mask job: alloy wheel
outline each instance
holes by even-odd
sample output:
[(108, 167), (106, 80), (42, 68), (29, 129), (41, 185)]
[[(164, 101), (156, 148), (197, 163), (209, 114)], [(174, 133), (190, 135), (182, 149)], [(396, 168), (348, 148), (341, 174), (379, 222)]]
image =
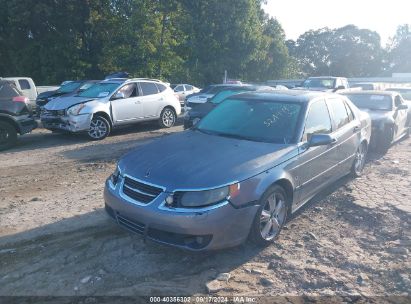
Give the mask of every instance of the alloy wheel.
[(363, 169), (365, 164), (366, 152), (366, 146), (363, 144), (361, 144), (358, 149), (355, 156), (354, 170), (357, 175), (360, 175)]
[(90, 128), (88, 132), (91, 138), (95, 139), (99, 139), (105, 137), (108, 131), (108, 128), (106, 124), (101, 119), (97, 118), (91, 121)]
[(10, 136), (10, 135), (7, 129), (0, 128), (0, 145), (3, 145), (8, 143)]
[(287, 212), (286, 208), (287, 208), (285, 199), (281, 193), (274, 192), (267, 199), (261, 212), (260, 219), (260, 232), (263, 239), (267, 241), (270, 241), (276, 237), (280, 232), (281, 228), (285, 221)]
[(162, 116), (162, 121), (164, 126), (167, 127), (172, 127), (174, 125), (175, 121), (175, 117), (174, 112), (170, 109), (165, 109)]

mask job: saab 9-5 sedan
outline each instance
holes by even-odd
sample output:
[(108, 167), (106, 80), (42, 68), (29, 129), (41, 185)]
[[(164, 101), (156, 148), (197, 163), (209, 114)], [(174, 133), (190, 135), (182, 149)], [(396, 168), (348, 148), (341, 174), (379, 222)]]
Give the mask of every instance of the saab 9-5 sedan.
[(259, 244), (268, 244), (275, 240), (289, 215), (297, 210), (322, 189), (351, 172), (355, 176), (359, 176), (363, 170), (371, 129), (369, 114), (360, 111), (344, 96), (321, 92), (291, 91), (245, 93), (229, 97), (208, 114), (193, 128), (183, 132), (167, 136), (138, 148), (121, 158), (115, 171), (106, 181), (105, 194), (105, 207), (108, 214), (121, 226), (150, 240), (191, 250), (209, 250), (239, 245), (248, 238)]

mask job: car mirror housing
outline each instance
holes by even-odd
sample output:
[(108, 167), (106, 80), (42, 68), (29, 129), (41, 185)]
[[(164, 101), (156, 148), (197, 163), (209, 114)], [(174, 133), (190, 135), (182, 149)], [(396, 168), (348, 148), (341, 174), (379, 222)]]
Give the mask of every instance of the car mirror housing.
[(124, 99), (125, 97), (124, 93), (122, 92), (117, 92), (114, 97), (114, 99)]
[(320, 146), (322, 146), (334, 144), (338, 141), (335, 138), (328, 134), (312, 134), (308, 142), (309, 147)]

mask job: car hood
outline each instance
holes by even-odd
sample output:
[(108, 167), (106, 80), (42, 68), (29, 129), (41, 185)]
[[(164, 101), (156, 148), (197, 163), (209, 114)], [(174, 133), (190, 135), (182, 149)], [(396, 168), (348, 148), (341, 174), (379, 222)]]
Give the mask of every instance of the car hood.
[(39, 94), (38, 93), (37, 99), (44, 99), (49, 98), (54, 96), (58, 96), (61, 94), (57, 91), (59, 90), (55, 90), (53, 91), (49, 91), (43, 92)]
[(372, 121), (388, 120), (392, 120), (392, 111), (371, 110), (369, 110), (371, 109), (361, 109), (361, 111), (368, 113)]
[(197, 94), (199, 95), (192, 96), (188, 98), (187, 97), (187, 102), (190, 103), (204, 103), (206, 102), (208, 98), (210, 98), (214, 96), (214, 94)]
[(298, 154), (298, 150), (295, 145), (275, 144), (255, 142), (205, 134), (194, 130), (190, 130), (176, 134), (169, 135), (131, 151), (120, 160), (119, 166), (122, 173), (146, 182), (164, 187), (169, 191), (173, 191), (177, 189), (199, 189), (219, 186), (238, 181), (242, 181), (280, 164)]
[(188, 115), (193, 118), (201, 118), (203, 117), (216, 107), (216, 104), (214, 104), (210, 102), (206, 102), (204, 103), (194, 103), (190, 104), (191, 110), (189, 110)]
[(58, 97), (53, 99), (45, 105), (45, 109), (50, 110), (61, 110), (66, 109), (74, 105), (85, 102), (89, 101), (94, 100), (89, 98), (74, 96), (61, 96), (63, 97)]

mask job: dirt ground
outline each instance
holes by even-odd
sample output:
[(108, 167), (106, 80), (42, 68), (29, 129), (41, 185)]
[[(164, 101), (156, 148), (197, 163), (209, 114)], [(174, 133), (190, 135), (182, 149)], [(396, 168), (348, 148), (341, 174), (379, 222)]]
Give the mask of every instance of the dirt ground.
[(101, 295), (203, 295), (209, 293), (216, 295), (282, 295), (286, 296), (305, 295), (339, 296), (343, 297), (372, 296), (411, 295), (411, 148), (411, 140), (405, 140), (394, 145), (385, 156), (370, 155), (363, 177), (355, 180), (345, 178), (314, 199), (289, 221), (277, 242), (266, 248), (257, 248), (250, 244), (222, 251), (205, 254), (195, 254), (151, 243), (116, 226), (105, 214), (103, 207), (103, 191), (104, 181), (114, 169), (116, 161), (128, 150), (171, 132), (182, 131), (181, 125), (168, 130), (157, 130), (156, 125), (146, 124), (115, 131), (113, 135), (100, 142), (91, 142), (83, 137), (54, 134), (41, 129), (20, 138), (18, 146), (0, 154), (0, 296)]

